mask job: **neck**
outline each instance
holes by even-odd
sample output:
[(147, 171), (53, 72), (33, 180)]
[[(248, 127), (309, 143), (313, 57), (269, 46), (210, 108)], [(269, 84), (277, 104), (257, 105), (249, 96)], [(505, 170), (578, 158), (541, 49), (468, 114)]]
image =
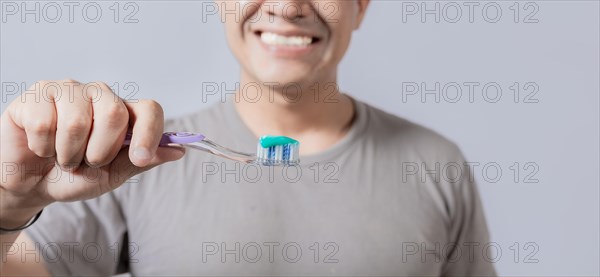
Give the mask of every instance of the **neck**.
[[(236, 109), (247, 126), (258, 137), (268, 134), (273, 135), (281, 135), (295, 138), (301, 142), (301, 155), (312, 154), (325, 150), (344, 137), (350, 128), (355, 113), (352, 101), (349, 97), (339, 92), (335, 77), (313, 83), (283, 86), (274, 86), (256, 81), (242, 74), (240, 89), (236, 95), (235, 102)], [(262, 91), (262, 94), (256, 94), (257, 91)]]

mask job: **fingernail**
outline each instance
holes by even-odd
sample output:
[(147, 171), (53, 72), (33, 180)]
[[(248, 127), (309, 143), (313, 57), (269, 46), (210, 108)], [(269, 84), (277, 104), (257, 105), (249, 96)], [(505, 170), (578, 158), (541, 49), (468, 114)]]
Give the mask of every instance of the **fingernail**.
[(133, 152), (133, 156), (137, 159), (143, 161), (147, 161), (151, 159), (152, 158), (150, 152), (147, 150), (143, 148), (136, 148)]

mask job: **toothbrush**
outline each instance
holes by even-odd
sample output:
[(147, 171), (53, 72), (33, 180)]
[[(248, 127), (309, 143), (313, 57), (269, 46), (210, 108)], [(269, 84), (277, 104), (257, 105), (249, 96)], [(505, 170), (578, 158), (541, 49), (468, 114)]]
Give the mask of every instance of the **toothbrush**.
[[(280, 136), (265, 136), (261, 137), (257, 145), (257, 150), (255, 155), (241, 152), (230, 149), (220, 145), (206, 138), (204, 135), (191, 132), (167, 132), (162, 135), (160, 146), (179, 145), (189, 148), (206, 152), (232, 160), (245, 163), (249, 163), (267, 166), (297, 166), (299, 163), (299, 142), (291, 138)], [(131, 141), (131, 133), (127, 133), (124, 144), (127, 147)]]

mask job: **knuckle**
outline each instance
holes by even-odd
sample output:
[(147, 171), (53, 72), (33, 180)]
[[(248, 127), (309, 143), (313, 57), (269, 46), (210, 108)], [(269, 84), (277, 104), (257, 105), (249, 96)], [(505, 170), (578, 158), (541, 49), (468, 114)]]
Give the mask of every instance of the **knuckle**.
[(129, 119), (129, 115), (128, 111), (125, 106), (121, 103), (116, 103), (103, 109), (102, 114), (102, 118), (97, 118), (103, 121), (104, 119), (109, 126), (118, 126), (127, 124)]
[(159, 103), (154, 100), (148, 99), (144, 99), (146, 100), (141, 100), (140, 104), (142, 104), (143, 105), (145, 109), (147, 109), (153, 113), (151, 114), (162, 116), (164, 112), (162, 107)]
[(91, 82), (87, 83), (81, 88), (82, 90), (82, 95), (87, 98), (93, 102), (97, 102), (96, 101), (100, 99), (98, 98), (105, 94), (111, 94), (113, 93), (111, 88), (106, 84), (102, 82), (96, 82)]
[(87, 119), (83, 117), (74, 117), (69, 119), (64, 123), (65, 129), (71, 137), (82, 137), (86, 136), (90, 126), (88, 119)]
[(30, 85), (29, 90), (34, 91), (40, 90), (38, 88), (46, 86), (47, 84), (51, 82), (52, 81), (46, 80), (42, 80), (35, 82), (31, 87)]
[(122, 118), (127, 117), (129, 113), (125, 106), (121, 103), (116, 103), (106, 108), (105, 112), (108, 117), (113, 118)]
[(26, 129), (36, 136), (47, 136), (51, 134), (54, 127), (52, 122), (47, 121), (38, 119), (38, 120), (28, 122), (26, 126)]
[[(27, 90), (27, 93), (30, 94), (36, 95), (35, 99), (38, 99), (37, 95), (38, 96), (42, 94), (42, 89), (47, 86), (50, 82), (51, 81), (44, 80), (40, 80), (31, 85)], [(24, 102), (28, 101), (28, 97), (24, 97), (26, 98), (22, 99)]]
[(103, 92), (112, 93), (112, 90), (109, 85), (103, 82), (99, 81), (95, 81), (90, 83), (87, 85), (92, 85), (101, 89)]
[[(70, 90), (67, 89), (67, 82), (73, 82), (78, 83), (77, 81), (71, 80), (70, 81), (66, 80), (41, 80), (36, 82), (27, 89), (28, 94), (32, 94), (37, 95), (36, 102), (39, 97), (44, 97), (42, 98), (48, 101), (54, 101), (54, 98), (60, 98), (65, 92)], [(25, 97), (23, 99), (24, 102), (33, 101), (27, 99), (29, 98)]]

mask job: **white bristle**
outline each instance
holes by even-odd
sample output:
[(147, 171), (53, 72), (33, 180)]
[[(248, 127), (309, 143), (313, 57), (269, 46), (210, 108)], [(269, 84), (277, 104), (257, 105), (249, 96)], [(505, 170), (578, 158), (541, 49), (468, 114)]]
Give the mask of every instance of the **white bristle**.
[[(274, 154), (272, 159), (269, 158), (269, 148), (263, 148), (259, 141), (257, 148), (257, 152), (256, 154), (258, 162), (264, 165), (297, 165), (299, 162), (299, 144), (278, 145), (274, 147)], [(289, 147), (289, 157), (284, 160), (284, 149), (285, 145)]]
[(283, 146), (280, 145), (275, 147), (275, 160), (278, 161), (282, 161), (283, 159)]
[(297, 160), (299, 148), (298, 145), (290, 145), (290, 147), (289, 160), (292, 161)]

